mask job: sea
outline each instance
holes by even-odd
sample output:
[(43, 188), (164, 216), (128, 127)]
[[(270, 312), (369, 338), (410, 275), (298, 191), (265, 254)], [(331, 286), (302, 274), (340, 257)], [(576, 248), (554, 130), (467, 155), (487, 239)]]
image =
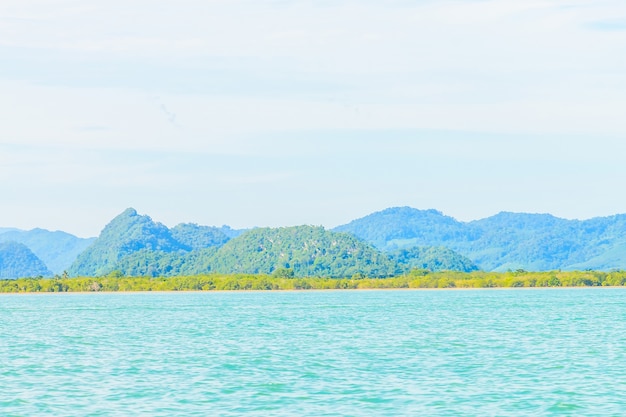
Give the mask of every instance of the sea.
[(105, 293), (0, 295), (0, 416), (443, 416), (626, 416), (626, 288), (586, 288), (582, 289), (315, 291), (255, 292)]

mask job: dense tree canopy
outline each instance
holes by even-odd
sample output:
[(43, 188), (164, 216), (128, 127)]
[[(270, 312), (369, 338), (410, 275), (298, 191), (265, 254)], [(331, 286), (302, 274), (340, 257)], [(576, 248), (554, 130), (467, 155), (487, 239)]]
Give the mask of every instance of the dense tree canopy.
[(188, 248), (189, 250), (200, 249), (216, 246), (221, 246), (227, 242), (230, 238), (226, 235), (222, 229), (216, 227), (202, 226), (190, 223), (184, 223), (176, 226), (170, 230), (172, 237), (182, 245)]
[(419, 210), (407, 207), (385, 209), (334, 229), (353, 234), (383, 250), (390, 251), (418, 246), (445, 246), (469, 258), (482, 269), (503, 271), (520, 269), (535, 270), (570, 269), (587, 269), (608, 270), (626, 267), (626, 215), (618, 215), (581, 221), (561, 219), (548, 214), (511, 213), (505, 212), (480, 220), (464, 223), (433, 210)]
[(292, 269), (296, 277), (315, 276), (344, 277), (359, 273), (371, 276), (388, 276), (397, 273), (396, 266), (384, 255), (369, 245), (350, 235), (328, 231), (321, 227), (305, 226), (279, 228), (260, 228), (254, 229), (230, 241), (217, 251), (212, 266), (213, 271), (225, 273), (260, 273), (271, 274), (278, 268)]
[(114, 273), (124, 276), (147, 276), (151, 277), (219, 273), (273, 274), (285, 277), (305, 277), (309, 276), (332, 277), (366, 276), (373, 277), (384, 277), (403, 273), (414, 267), (437, 270), (446, 269), (472, 270), (475, 266), (468, 260), (449, 250), (442, 248), (433, 249), (421, 248), (396, 254), (391, 257), (350, 234), (328, 231), (322, 227), (304, 226), (277, 228), (255, 228), (231, 239), (219, 228), (185, 224), (178, 225), (171, 230), (145, 216), (138, 215), (133, 209), (129, 209), (114, 219), (90, 248), (80, 255), (70, 272), (72, 276), (102, 276)]
[(48, 276), (53, 275), (41, 260), (25, 245), (17, 242), (0, 242), (0, 278), (16, 278), (25, 277)]
[(406, 249), (399, 249), (389, 254), (390, 258), (398, 264), (405, 266), (405, 270), (420, 269), (438, 272), (439, 271), (456, 271), (469, 272), (478, 270), (478, 267), (469, 259), (445, 247), (415, 247)]
[(439, 288), (443, 289), (460, 288), (510, 288), (523, 287), (527, 288), (605, 286), (626, 286), (626, 271), (601, 272), (597, 271), (559, 271), (533, 272), (519, 271), (502, 273), (477, 271), (469, 273), (457, 272), (430, 272), (423, 270), (414, 270), (409, 273), (389, 278), (370, 278), (366, 277), (340, 278), (318, 277), (295, 278), (290, 276), (258, 274), (207, 274), (166, 278), (162, 277), (123, 277), (114, 274), (104, 277), (54, 278), (29, 278), (13, 280), (0, 280), (0, 292), (83, 292), (106, 291), (201, 291), (224, 290), (301, 290), (314, 289), (318, 290), (333, 289), (410, 289)]
[(211, 273), (257, 273), (297, 277), (314, 276), (333, 277), (362, 276), (381, 277), (402, 274), (413, 268), (435, 271), (444, 270), (470, 271), (476, 269), (503, 271), (528, 270), (610, 270), (626, 268), (626, 214), (580, 221), (560, 219), (548, 214), (502, 213), (478, 221), (460, 222), (435, 210), (419, 210), (407, 207), (396, 207), (377, 212), (330, 231), (318, 227), (306, 226), (236, 230), (227, 226), (215, 227), (186, 223), (170, 228), (128, 208), (108, 224), (97, 239), (80, 239), (66, 233), (35, 229), (28, 232), (9, 228), (0, 229), (0, 242), (13, 240), (23, 243), (49, 267), (45, 270), (39, 269), (36, 275), (62, 275), (74, 259), (68, 270), (71, 276), (104, 276), (114, 272), (122, 276), (169, 276)]
[(84, 251), (87, 247), (93, 243), (94, 238), (86, 239), (77, 237), (68, 233), (60, 231), (50, 231), (42, 229), (35, 229), (27, 231), (14, 229), (10, 229), (5, 232), (0, 234), (0, 242), (7, 242), (12, 241), (21, 243), (28, 247), (47, 267), (53, 274), (61, 274), (70, 267), (78, 255)]

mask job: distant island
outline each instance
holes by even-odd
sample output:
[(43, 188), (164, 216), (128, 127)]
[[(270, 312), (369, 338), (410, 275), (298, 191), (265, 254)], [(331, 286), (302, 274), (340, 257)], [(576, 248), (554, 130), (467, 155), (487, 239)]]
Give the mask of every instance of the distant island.
[(524, 271), (599, 271), (605, 273), (605, 278), (597, 278), (594, 285), (604, 285), (609, 274), (626, 268), (626, 214), (583, 220), (565, 220), (546, 214), (511, 213), (503, 212), (485, 219), (468, 222), (460, 222), (435, 210), (423, 210), (407, 207), (394, 207), (377, 212), (330, 230), (317, 226), (302, 226), (237, 230), (226, 226), (216, 227), (186, 223), (170, 228), (131, 208), (125, 210), (108, 223), (97, 238), (82, 239), (63, 232), (51, 232), (41, 229), (26, 231), (10, 228), (0, 228), (0, 278), (11, 279), (30, 277), (40, 278), (115, 277), (142, 277), (223, 276), (237, 274), (300, 279), (348, 279), (358, 281), (362, 287), (364, 278), (397, 278), (421, 271), (436, 273), (444, 271), (472, 274)]

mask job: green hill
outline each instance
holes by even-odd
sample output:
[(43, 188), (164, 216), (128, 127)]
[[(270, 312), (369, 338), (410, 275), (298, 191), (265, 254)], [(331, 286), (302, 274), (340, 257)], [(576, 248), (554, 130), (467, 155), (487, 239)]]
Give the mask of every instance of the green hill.
[(126, 276), (140, 276), (161, 277), (187, 275), (195, 275), (211, 271), (217, 249), (215, 246), (209, 248), (199, 249), (188, 252), (173, 252), (153, 251), (145, 249), (126, 255), (117, 262), (114, 268), (114, 273)]
[(238, 237), (231, 240), (219, 248), (215, 247), (196, 250), (186, 253), (171, 253), (144, 250), (122, 257), (114, 269), (125, 275), (168, 276), (215, 272), (222, 273), (249, 273), (282, 274), (299, 277), (309, 276), (344, 277), (359, 274), (373, 277), (394, 275), (398, 270), (398, 266), (386, 256), (367, 244), (349, 235), (327, 231), (321, 227), (298, 226), (283, 228), (259, 228), (251, 230)]
[(418, 269), (422, 269), (435, 272), (446, 271), (452, 271), (471, 272), (479, 269), (476, 264), (466, 257), (463, 256), (454, 251), (444, 247), (415, 247), (406, 249), (399, 249), (389, 254), (390, 259), (397, 263), (398, 265), (405, 266), (405, 270)]
[(129, 208), (112, 220), (103, 230), (98, 238), (85, 251), (81, 253), (68, 271), (71, 276), (92, 276), (105, 275), (116, 269), (117, 263), (126, 255), (143, 250), (168, 252), (185, 251), (188, 247), (174, 239), (169, 229), (161, 223), (154, 222), (149, 216), (137, 214), (134, 209)]
[(52, 274), (41, 260), (26, 246), (17, 242), (0, 242), (0, 278), (6, 279), (9, 278), (34, 277), (39, 276), (51, 276)]
[(28, 231), (10, 229), (3, 233), (0, 233), (0, 242), (15, 241), (23, 244), (29, 248), (36, 256), (44, 262), (47, 268), (51, 270), (53, 274), (61, 274), (70, 267), (77, 257), (81, 253), (94, 242), (95, 238), (84, 239), (61, 231), (50, 231), (38, 228)]
[(435, 210), (420, 210), (408, 207), (395, 207), (383, 210), (353, 221), (345, 225), (336, 227), (333, 231), (349, 233), (362, 239), (385, 251), (418, 246), (446, 246), (447, 242), (467, 239), (467, 228), (464, 224)]
[(540, 271), (561, 269), (566, 270), (591, 268), (601, 270), (626, 269), (626, 215), (602, 217), (582, 221), (561, 219), (548, 214), (511, 213), (505, 212), (483, 219), (466, 223), (457, 221), (434, 210), (419, 210), (407, 207), (382, 210), (333, 229), (350, 233), (387, 251), (418, 246), (445, 246), (469, 258), (483, 270), (501, 271), (522, 269)]
[(246, 231), (237, 231), (226, 227), (212, 227), (193, 224), (181, 224), (171, 229), (130, 208), (112, 220), (89, 248), (79, 255), (69, 271), (72, 276), (82, 275), (91, 276), (108, 274), (114, 271), (126, 275), (166, 276), (212, 272), (227, 273), (263, 273), (292, 274), (297, 277), (309, 276), (342, 277), (355, 275), (384, 276), (405, 272), (412, 268), (418, 269), (471, 271), (477, 268), (493, 271), (517, 270), (521, 269), (534, 271), (585, 269), (591, 268), (601, 270), (626, 269), (626, 214), (580, 221), (561, 219), (548, 214), (509, 213), (503, 212), (485, 219), (469, 222), (460, 222), (435, 210), (419, 210), (407, 207), (398, 207), (377, 212), (330, 231), (321, 227), (303, 226), (276, 228), (257, 228)]
[(373, 277), (393, 275), (396, 271), (396, 266), (384, 255), (369, 245), (347, 234), (328, 231), (321, 227), (305, 226), (278, 228), (259, 228), (251, 230), (228, 242), (215, 253), (211, 266), (212, 271), (226, 273), (274, 273), (278, 270), (292, 271), (296, 277), (311, 276), (348, 277), (358, 273)]
[(216, 246), (221, 246), (231, 239), (226, 235), (222, 229), (216, 227), (202, 226), (190, 223), (184, 223), (176, 226), (170, 230), (172, 237), (182, 245), (186, 247), (190, 250), (201, 249)]
[(135, 209), (129, 208), (112, 220), (103, 230), (93, 244), (80, 254), (68, 272), (72, 276), (97, 276), (106, 275), (114, 272), (127, 275), (167, 276), (198, 273), (209, 269), (207, 257), (214, 255), (214, 249), (223, 245), (230, 240), (230, 236), (239, 236), (244, 231), (234, 230), (227, 226), (217, 227), (202, 226), (190, 223), (180, 224), (170, 229), (161, 223), (155, 222), (148, 216), (138, 214)]
[(230, 226), (224, 225), (219, 228), (219, 230), (223, 233), (230, 239), (237, 237), (244, 233), (248, 231), (247, 229), (232, 229)]

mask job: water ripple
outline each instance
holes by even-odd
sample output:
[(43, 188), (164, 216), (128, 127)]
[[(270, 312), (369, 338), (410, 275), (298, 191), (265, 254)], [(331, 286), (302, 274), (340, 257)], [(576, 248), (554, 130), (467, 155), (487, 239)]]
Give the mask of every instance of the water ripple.
[(0, 295), (0, 416), (139, 416), (242, 416), (417, 416), (626, 416), (626, 289), (564, 289), (516, 291), (357, 291), (249, 293), (181, 293)]

